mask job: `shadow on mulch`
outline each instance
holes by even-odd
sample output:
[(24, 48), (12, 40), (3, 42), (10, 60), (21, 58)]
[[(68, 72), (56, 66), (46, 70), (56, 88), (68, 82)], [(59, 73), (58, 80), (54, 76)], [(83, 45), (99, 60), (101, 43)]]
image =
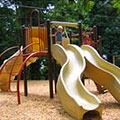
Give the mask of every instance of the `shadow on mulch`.
[(11, 96), (15, 96), (16, 95), (17, 97), (17, 92), (15, 91), (10, 92), (6, 92), (0, 91), (0, 94), (4, 95), (2, 96), (10, 95)]
[(45, 101), (43, 100), (48, 101), (50, 99), (49, 96), (45, 95), (41, 95), (33, 94), (30, 93), (26, 98), (32, 101)]
[[(54, 98), (50, 98), (49, 95), (42, 95), (32, 94), (28, 94), (30, 95), (26, 98), (30, 100), (31, 101), (36, 102), (36, 101), (41, 103), (39, 104), (43, 104), (46, 105), (44, 104), (48, 105), (48, 103), (51, 107), (51, 109), (54, 109), (58, 111), (60, 115), (61, 114), (63, 116), (68, 117), (69, 116), (71, 118), (69, 114), (68, 116), (68, 113), (65, 111), (64, 110), (62, 107), (62, 106), (58, 97), (55, 95)], [(74, 120), (74, 118), (70, 119), (70, 120)]]
[(107, 108), (110, 109), (108, 108), (112, 109), (116, 109), (120, 108), (120, 104), (116, 102), (115, 103), (113, 102), (105, 102), (101, 104), (105, 107), (103, 108)]

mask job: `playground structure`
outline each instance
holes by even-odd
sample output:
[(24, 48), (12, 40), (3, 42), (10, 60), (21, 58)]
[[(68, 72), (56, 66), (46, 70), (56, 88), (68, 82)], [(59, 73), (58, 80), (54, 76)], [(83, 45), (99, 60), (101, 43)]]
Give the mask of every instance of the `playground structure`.
[[(27, 66), (26, 64), (27, 62), (30, 58), (33, 59), (33, 57), (41, 57), (43, 55), (48, 55), (48, 59), (49, 65), (48, 64), (49, 70), (49, 78), (50, 94), (50, 98), (53, 98), (54, 96), (54, 91), (56, 91), (56, 85), (57, 83), (55, 79), (55, 90), (53, 90), (53, 64), (51, 52), (51, 45), (54, 44), (55, 41), (52, 41), (51, 38), (51, 30), (52, 26), (59, 26), (57, 25), (62, 24), (62, 26), (72, 27), (73, 26), (80, 26), (76, 28), (80, 29), (78, 30), (81, 31), (81, 27), (81, 23), (76, 23), (62, 22), (54, 21), (50, 22), (49, 19), (46, 24), (47, 25), (43, 25), (43, 23), (40, 27), (40, 23), (38, 23), (38, 27), (32, 27), (32, 25), (29, 26), (30, 27), (24, 28), (24, 33), (25, 43), (24, 43), (26, 47), (24, 49), (25, 53), (24, 58), (25, 56), (25, 61), (23, 63), (22, 68), (21, 68), (19, 73), (18, 76), (18, 102), (20, 105), (20, 99), (19, 84), (21, 77), (21, 73), (24, 66), (25, 68), (24, 67), (25, 71), (26, 74), (26, 66)], [(24, 90), (25, 88), (24, 92), (25, 90), (25, 95), (26, 97), (28, 93), (27, 86), (27, 79), (25, 75), (24, 86), (25, 86)], [(38, 19), (39, 21), (39, 16), (40, 16), (38, 11), (34, 11), (37, 12), (38, 14)], [(30, 16), (30, 23), (32, 24), (32, 19)], [(81, 32), (79, 34), (80, 38), (81, 36)], [(33, 12), (33, 11), (32, 11), (31, 16)], [(81, 42), (81, 37), (80, 40)], [(26, 57), (27, 55), (27, 59)]]
[[(69, 29), (74, 28), (78, 29), (79, 33), (72, 33), (72, 30), (70, 30), (69, 37), (69, 41), (71, 42), (68, 42), (69, 43), (71, 43), (72, 45), (73, 41), (72, 38), (78, 38), (79, 40), (78, 46), (79, 44), (79, 46), (83, 45), (83, 44), (92, 46), (98, 51), (101, 56), (102, 56), (102, 46), (100, 36), (97, 35), (97, 27), (95, 26), (88, 31), (89, 30), (84, 30), (83, 32), (82, 27), (82, 26), (81, 22), (77, 23), (60, 22), (58, 21), (53, 21), (51, 22), (51, 26), (50, 28), (54, 27), (58, 27), (59, 25), (63, 26), (63, 28), (69, 27)], [(98, 85), (100, 84), (95, 83), (97, 87), (97, 89), (99, 92), (100, 93), (105, 93), (106, 91), (106, 89), (102, 86)], [(87, 78), (84, 74), (82, 79), (83, 83), (85, 83), (85, 79)], [(56, 43), (55, 39), (52, 39), (49, 41), (53, 41), (53, 45), (54, 44)], [(64, 38), (63, 37), (62, 44), (65, 47), (64, 45), (66, 45), (64, 42)], [(58, 77), (54, 77), (56, 78), (55, 83), (55, 88), (56, 88), (57, 78)], [(49, 32), (52, 34), (52, 31)], [(66, 42), (67, 43), (67, 42), (67, 40), (65, 40)], [(56, 89), (54, 90), (56, 91)]]
[[(47, 35), (48, 33), (47, 28), (44, 23), (44, 25), (40, 25), (40, 16), (39, 11), (35, 10), (33, 10), (30, 15), (30, 25), (29, 27), (25, 27), (23, 31), (24, 37), (24, 48), (19, 50), (23, 59), (21, 59), (21, 63), (19, 64), (19, 68), (15, 75), (14, 76), (18, 75), (17, 76), (17, 92), (18, 104), (20, 104), (21, 103), (20, 98), (20, 83), (22, 70), (24, 69), (25, 80), (24, 81), (24, 93), (26, 97), (28, 95), (27, 82), (27, 76), (26, 67), (37, 60), (40, 57), (44, 55), (47, 55), (49, 60), (48, 59), (49, 63), (51, 63), (51, 57), (49, 51), (50, 53), (50, 41), (46, 41), (48, 40)], [(4, 82), (9, 86), (10, 86), (12, 79), (14, 72), (13, 67), (15, 70), (16, 63), (15, 65), (15, 62), (9, 66), (10, 71), (10, 75), (9, 79), (2, 81), (2, 88)], [(33, 27), (32, 24), (32, 15), (35, 11), (38, 15), (38, 25), (37, 27)], [(50, 79), (50, 97), (53, 98), (53, 86), (51, 78)], [(5, 50), (0, 56), (2, 57), (8, 50)], [(19, 58), (19, 54), (16, 54), (14, 55), (16, 59)], [(7, 87), (6, 87), (5, 91), (9, 91), (11, 89)], [(0, 73), (2, 74), (4, 69), (1, 69)], [(3, 63), (4, 68), (7, 65)], [(53, 73), (49, 72), (49, 76), (51, 76), (51, 74)], [(10, 59), (9, 61), (11, 62), (12, 60)], [(1, 77), (0, 75), (1, 79), (2, 79), (2, 75)], [(17, 59), (16, 62), (18, 62)], [(50, 65), (48, 66), (51, 67)], [(9, 50), (11, 50), (10, 48)]]
[[(52, 56), (63, 66), (60, 72), (60, 76), (58, 80), (57, 91), (64, 108), (67, 112), (73, 116), (78, 119), (80, 119), (84, 118), (84, 115), (89, 114), (90, 111), (94, 112), (97, 114), (101, 115), (102, 113), (102, 108), (101, 103), (98, 98), (87, 90), (83, 85), (81, 81), (83, 75), (83, 71), (85, 73), (87, 77), (93, 78), (94, 81), (108, 88), (112, 94), (116, 99), (119, 103), (119, 92), (115, 95), (114, 92), (119, 91), (119, 82), (116, 79), (116, 75), (118, 80), (119, 78), (118, 74), (119, 70), (120, 69), (116, 67), (106, 62), (103, 62), (103, 60), (99, 61), (100, 56), (94, 50), (91, 52), (92, 48), (82, 46), (82, 49), (74, 45), (67, 45), (65, 50), (62, 46), (58, 45), (52, 45), (56, 42), (51, 40), (51, 29), (53, 26), (57, 26), (61, 25), (64, 27), (73, 27), (77, 28), (79, 32), (77, 35), (73, 35), (71, 31), (70, 35), (69, 36), (71, 42), (72, 38), (76, 36), (79, 37), (79, 45), (82, 45), (82, 34), (81, 23), (71, 23), (67, 22), (49, 21), (48, 20), (46, 24), (40, 24), (40, 22), (38, 22), (38, 26), (33, 28), (32, 23), (32, 15), (35, 11), (38, 15), (38, 21), (40, 21), (40, 16), (39, 12), (36, 10), (31, 12), (30, 19), (30, 26), (24, 28), (24, 48), (20, 47), (20, 48), (8, 61), (4, 63), (2, 68), (0, 71), (0, 79), (7, 68), (7, 66), (8, 62), (10, 64), (9, 68), (6, 73), (6, 74), (10, 73), (9, 80), (8, 78), (4, 78), (8, 80), (8, 81), (1, 81), (4, 83), (8, 83), (7, 86), (8, 87), (4, 86), (3, 90), (6, 90), (5, 91), (10, 89), (10, 84), (16, 75), (18, 75), (17, 80), (17, 92), (18, 104), (22, 103), (21, 102), (20, 97), (20, 83), (22, 70), (24, 69), (25, 76), (24, 85), (24, 92), (26, 97), (28, 94), (26, 67), (37, 60), (40, 56), (46, 55), (48, 56), (49, 68), (49, 78), (50, 98), (54, 98), (53, 81), (53, 67)], [(102, 71), (103, 75), (104, 75), (111, 79), (111, 84), (105, 84), (109, 82), (108, 78), (103, 84), (102, 81), (98, 80), (99, 76), (93, 76), (93, 72), (89, 72), (92, 70), (96, 70), (97, 68), (97, 72)], [(98, 65), (101, 63), (107, 63), (103, 67), (98, 69)], [(92, 60), (92, 63), (95, 59), (97, 64), (96, 66), (93, 62), (94, 67), (90, 67), (92, 66), (90, 62), (88, 62)], [(86, 65), (86, 63), (84, 58), (86, 56), (88, 69), (85, 69)], [(12, 49), (9, 49), (5, 51), (0, 55), (2, 57), (7, 51)], [(97, 36), (96, 27), (94, 27), (95, 36)], [(107, 72), (105, 72), (112, 68), (110, 67), (112, 66), (113, 70), (114, 71)], [(115, 91), (116, 85), (117, 82), (118, 89), (116, 90)], [(56, 86), (57, 81), (55, 79), (55, 88)], [(95, 41), (99, 40), (97, 39), (99, 38), (95, 37)], [(86, 50), (89, 54), (87, 56), (86, 54)], [(114, 86), (112, 90), (112, 83), (115, 83), (113, 84)], [(91, 54), (90, 59), (88, 57), (89, 55), (90, 54)], [(95, 57), (91, 55), (96, 55), (97, 57), (93, 58)], [(69, 58), (69, 56), (73, 56), (74, 57)], [(78, 69), (78, 71), (77, 72), (74, 70)], [(75, 65), (74, 61), (75, 59), (76, 63)], [(12, 62), (14, 64), (11, 64), (11, 60)], [(80, 76), (81, 77), (76, 77), (76, 76)], [(117, 72), (113, 72), (116, 71), (117, 68)], [(114, 74), (113, 76), (110, 74)], [(106, 68), (104, 67), (107, 66)], [(72, 68), (73, 70), (70, 69)], [(71, 78), (72, 75), (72, 80)]]
[[(64, 26), (74, 26), (78, 25), (80, 30), (79, 31), (81, 30), (81, 23), (75, 23), (61, 22), (51, 21), (53, 22), (47, 21), (47, 23), (45, 24), (40, 24), (40, 14), (38, 10), (32, 10), (30, 14), (30, 26), (26, 27), (23, 30), (24, 42), (23, 46), (25, 47), (23, 49), (19, 50), (23, 56), (23, 57), (20, 64), (19, 63), (19, 68), (15, 75), (14, 76), (12, 75), (14, 72), (13, 67), (14, 69), (16, 65), (15, 63), (9, 66), (10, 71), (10, 75), (9, 79), (2, 81), (1, 81), (3, 85), (4, 81), (9, 87), (9, 88), (4, 86), (6, 88), (5, 91), (10, 91), (10, 86), (10, 85), (13, 80), (12, 78), (13, 78), (17, 75), (17, 94), (18, 104), (20, 104), (21, 103), (20, 98), (20, 83), (22, 71), (24, 70), (24, 95), (27, 96), (28, 94), (27, 76), (27, 74), (26, 67), (37, 60), (40, 57), (44, 55), (46, 55), (48, 56), (48, 60), (49, 66), (48, 64), (49, 70), (49, 78), (50, 94), (50, 98), (53, 98), (54, 93), (53, 86), (53, 81), (52, 64), (51, 46), (51, 43), (52, 45), (50, 34), (51, 29), (50, 31), (52, 25), (57, 25), (61, 24)], [(38, 26), (32, 26), (32, 15), (35, 11), (36, 12), (38, 16)], [(1, 57), (13, 48), (10, 48), (4, 51), (4, 52), (0, 54), (0, 58)], [(2, 68), (0, 71), (1, 75), (2, 73), (3, 72), (4, 72)], [(19, 54), (15, 54), (15, 58), (17, 58)], [(6, 64), (3, 63), (4, 68)], [(55, 87), (56, 85), (56, 80), (55, 82)], [(2, 76), (0, 76), (1, 78), (2, 80)], [(81, 33), (82, 32), (78, 33), (81, 34)], [(11, 63), (11, 58), (10, 61)], [(18, 60), (14, 61), (15, 62)], [(79, 36), (81, 36), (80, 34)]]
[[(24, 30), (25, 43), (25, 47), (26, 46), (32, 43), (40, 43), (38, 44), (34, 44), (33, 46), (29, 47), (29, 48), (26, 52), (42, 51), (46, 51), (47, 49), (47, 29), (45, 25), (40, 24), (40, 15), (39, 11), (35, 10), (33, 11), (31, 11), (30, 16), (30, 25), (29, 27), (25, 27)], [(32, 26), (32, 16), (35, 11), (38, 15), (36, 16), (38, 16), (37, 21), (38, 19), (38, 26)]]
[[(88, 55), (86, 55), (86, 51), (84, 51), (84, 48), (88, 48), (83, 46), (82, 47), (83, 50), (82, 50), (76, 46), (72, 45), (71, 46), (69, 45), (65, 46), (65, 50), (62, 46), (56, 44), (52, 46), (52, 53), (53, 57), (57, 60), (57, 62), (61, 64), (62, 67), (60, 72), (57, 85), (57, 89), (58, 95), (60, 99), (64, 109), (71, 115), (77, 119), (82, 119), (89, 115), (90, 114), (101, 116), (102, 110), (101, 102), (93, 95), (88, 92), (84, 87), (81, 81), (83, 73), (85, 73), (86, 76), (93, 79), (95, 82), (105, 87), (111, 92), (115, 99), (119, 102), (119, 92), (116, 93), (118, 94), (115, 94), (115, 90), (116, 91), (119, 91), (120, 87), (120, 82), (118, 82), (118, 79), (119, 79), (118, 74), (120, 69), (109, 63), (104, 61), (93, 48), (94, 53), (89, 50), (88, 51)], [(83, 59), (89, 55), (90, 54), (92, 54), (89, 59), (89, 61), (97, 61), (94, 63), (98, 63), (101, 64), (99, 70), (96, 70), (96, 69), (99, 66), (95, 64), (93, 70), (91, 66), (87, 69), (84, 67), (86, 66)], [(98, 43), (99, 41), (99, 48), (97, 49), (100, 55), (101, 55), (101, 44), (97, 37), (95, 39)], [(101, 74), (97, 75), (99, 73), (99, 71), (102, 71), (103, 74), (102, 74), (106, 80), (102, 81)], [(51, 22), (54, 23), (56, 25), (60, 25), (64, 26), (64, 23), (61, 23), (57, 24), (57, 22)], [(72, 27), (78, 27), (77, 23), (72, 26), (68, 24), (67, 26)], [(97, 73), (94, 76), (94, 73), (95, 69), (98, 73)], [(97, 34), (96, 29), (94, 26), (95, 33)], [(97, 57), (94, 58), (94, 56), (95, 52)], [(101, 60), (100, 62), (98, 59), (99, 57)], [(113, 71), (110, 70), (112, 67)], [(111, 74), (114, 74), (112, 77)], [(103, 66), (102, 68), (102, 64), (104, 64)], [(87, 65), (89, 66), (88, 62)], [(82, 39), (83, 38), (79, 39), (82, 40)], [(118, 78), (117, 80), (116, 77), (117, 77)], [(113, 85), (114, 87), (111, 86)]]

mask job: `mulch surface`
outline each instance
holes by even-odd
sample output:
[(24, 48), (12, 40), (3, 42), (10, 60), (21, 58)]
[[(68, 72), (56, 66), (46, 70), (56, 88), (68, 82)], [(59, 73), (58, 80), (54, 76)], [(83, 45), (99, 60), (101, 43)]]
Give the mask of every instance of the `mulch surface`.
[[(21, 103), (19, 106), (17, 103), (17, 99), (16, 92), (8, 92), (10, 93), (4, 92), (0, 92), (0, 120), (74, 120), (74, 118), (73, 118), (66, 113), (62, 107), (62, 106), (58, 97), (55, 95), (54, 99), (50, 99), (49, 96), (49, 85), (48, 81), (42, 81), (44, 80), (39, 81), (33, 80), (34, 81), (29, 81), (28, 84), (29, 93), (28, 97), (25, 97), (24, 94), (23, 83), (22, 81), (20, 85), (21, 87)], [(98, 94), (98, 93), (95, 86), (93, 82), (89, 80), (86, 80), (86, 87), (92, 92), (98, 96), (98, 97), (101, 101), (104, 107), (102, 115), (102, 119), (105, 120), (120, 120), (120, 105), (112, 96), (109, 92), (108, 92), (104, 94)], [(13, 83), (12, 85), (12, 89), (13, 91), (16, 90), (16, 83)]]

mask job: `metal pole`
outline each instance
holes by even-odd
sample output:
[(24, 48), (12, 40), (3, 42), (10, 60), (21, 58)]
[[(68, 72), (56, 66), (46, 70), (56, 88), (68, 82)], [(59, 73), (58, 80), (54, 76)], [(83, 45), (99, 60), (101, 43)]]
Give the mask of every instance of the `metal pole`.
[(25, 64), (24, 71), (24, 95), (27, 96), (28, 96), (28, 87), (27, 74), (27, 66)]
[(79, 40), (80, 38), (79, 42), (79, 46), (83, 45), (82, 44), (82, 25), (81, 21), (79, 22), (78, 22), (79, 34)]
[(53, 79), (52, 70), (53, 72), (52, 67), (52, 61), (51, 48), (50, 34), (50, 20), (47, 20), (47, 32), (48, 46), (48, 62), (49, 76), (49, 86), (50, 94), (50, 98), (53, 98), (54, 97), (53, 92)]

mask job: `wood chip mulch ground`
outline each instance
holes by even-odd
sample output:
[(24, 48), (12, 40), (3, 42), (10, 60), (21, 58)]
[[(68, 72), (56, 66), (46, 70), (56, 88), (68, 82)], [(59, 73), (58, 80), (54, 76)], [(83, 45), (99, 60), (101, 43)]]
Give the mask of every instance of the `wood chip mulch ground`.
[[(0, 120), (75, 120), (75, 119), (68, 115), (63, 109), (58, 97), (57, 98), (56, 94), (54, 99), (50, 99), (49, 96), (49, 86), (48, 81), (37, 81), (33, 80), (28, 82), (29, 90), (29, 95), (28, 97), (24, 97), (23, 90), (23, 82), (21, 82), (21, 98), (22, 102), (19, 106), (17, 103), (17, 99), (15, 91), (14, 93), (8, 92), (10, 93), (0, 92)], [(102, 115), (102, 119), (105, 120), (120, 120), (120, 105), (112, 96), (109, 92), (99, 95), (93, 82), (91, 81), (86, 80), (86, 85), (88, 89), (98, 96), (98, 97), (102, 102), (104, 107)], [(16, 89), (16, 85), (14, 82), (12, 85), (12, 90), (14, 90)]]

